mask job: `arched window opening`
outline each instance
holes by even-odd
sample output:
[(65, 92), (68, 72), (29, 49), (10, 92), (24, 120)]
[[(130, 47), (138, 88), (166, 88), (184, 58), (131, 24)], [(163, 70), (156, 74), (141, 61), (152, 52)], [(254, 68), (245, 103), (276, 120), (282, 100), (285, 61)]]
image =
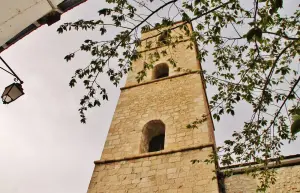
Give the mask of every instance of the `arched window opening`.
[(157, 79), (167, 77), (169, 76), (169, 66), (167, 64), (163, 63), (161, 64), (159, 64), (154, 67), (153, 72), (153, 79)]
[(163, 134), (156, 136), (151, 139), (149, 143), (149, 147), (148, 152), (152, 152), (159, 151), (164, 149), (164, 145), (165, 135)]
[(145, 125), (142, 131), (141, 148), (140, 147), (141, 153), (149, 152), (152, 152), (159, 151), (164, 149), (165, 133), (165, 124), (160, 120), (152, 120)]

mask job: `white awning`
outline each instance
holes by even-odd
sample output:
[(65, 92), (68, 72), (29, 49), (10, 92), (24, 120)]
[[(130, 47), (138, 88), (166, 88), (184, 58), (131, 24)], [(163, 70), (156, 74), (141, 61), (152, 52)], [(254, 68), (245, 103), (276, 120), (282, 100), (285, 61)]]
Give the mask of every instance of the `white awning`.
[(87, 0), (1, 0), (0, 7), (0, 52), (16, 42), (40, 26), (44, 24), (50, 25), (54, 22), (59, 20), (61, 14)]

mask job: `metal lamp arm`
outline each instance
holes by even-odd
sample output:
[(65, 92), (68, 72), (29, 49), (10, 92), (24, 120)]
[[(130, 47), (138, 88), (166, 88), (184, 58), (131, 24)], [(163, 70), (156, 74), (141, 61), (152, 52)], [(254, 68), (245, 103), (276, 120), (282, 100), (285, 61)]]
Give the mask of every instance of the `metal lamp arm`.
[(1, 61), (3, 62), (10, 71), (10, 72), (7, 70), (1, 67), (0, 68), (6, 72), (12, 75), (17, 78), (20, 82), (20, 84), (23, 84), (23, 82), (16, 74), (4, 60), (0, 55), (0, 57)]

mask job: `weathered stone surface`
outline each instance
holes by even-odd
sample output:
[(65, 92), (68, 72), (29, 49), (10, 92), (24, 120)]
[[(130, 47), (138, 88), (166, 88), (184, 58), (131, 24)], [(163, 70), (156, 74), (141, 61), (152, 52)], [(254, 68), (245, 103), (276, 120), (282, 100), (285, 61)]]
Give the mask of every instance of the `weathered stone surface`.
[[(160, 53), (165, 50), (172, 53), (172, 57), (177, 63), (177, 67), (181, 67), (191, 70), (200, 70), (200, 65), (197, 60), (195, 49), (186, 49), (190, 43), (185, 36), (175, 48), (161, 47), (156, 47), (155, 43), (158, 37), (146, 40), (154, 42), (153, 47), (149, 50), (145, 50), (146, 41), (142, 41), (142, 46), (139, 50), (143, 57), (133, 63), (133, 71), (129, 73), (126, 84), (126, 88), (122, 90), (101, 157), (101, 162), (96, 164), (87, 193), (147, 193), (151, 192), (172, 193), (219, 193), (217, 181), (212, 179), (216, 174), (212, 171), (216, 168), (214, 164), (208, 165), (202, 162), (195, 164), (190, 163), (192, 159), (205, 160), (213, 150), (211, 146), (201, 149), (193, 149), (182, 151), (182, 148), (194, 147), (206, 144), (214, 144), (213, 124), (210, 118), (195, 130), (187, 129), (186, 125), (205, 114), (209, 114), (208, 105), (206, 101), (204, 85), (199, 74), (193, 73), (182, 75), (184, 72), (177, 72), (168, 61), (171, 55), (161, 56), (159, 60), (152, 65), (156, 66), (163, 63), (169, 65), (169, 78), (153, 81), (155, 72), (151, 69), (147, 71), (147, 77), (137, 87), (136, 74), (143, 69), (143, 59), (156, 51)], [(284, 167), (277, 169), (277, 182), (269, 189), (267, 193), (292, 193), (300, 192), (300, 166), (294, 166)], [(155, 120), (161, 120), (165, 127), (161, 131), (165, 132), (165, 144), (161, 154), (147, 154), (149, 141), (143, 141), (143, 128), (148, 122)], [(226, 193), (255, 193), (259, 180), (245, 174), (238, 174), (224, 179)], [(155, 35), (158, 31), (154, 30), (147, 33), (142, 34), (142, 39)], [(141, 158), (121, 159), (125, 157), (133, 157), (139, 155), (146, 155)], [(175, 34), (185, 34), (177, 28)], [(169, 150), (176, 150), (168, 154)], [(105, 160), (110, 160), (110, 162), (102, 162)]]
[[(293, 193), (300, 192), (300, 165), (295, 165), (297, 166), (292, 166), (284, 167), (276, 169), (277, 173), (276, 178), (277, 179), (275, 184), (271, 186), (272, 187), (268, 189), (267, 193)], [(242, 174), (237, 174), (239, 175), (234, 175), (227, 178), (225, 178), (225, 183), (226, 193), (252, 193), (256, 192), (257, 185), (259, 184), (259, 180), (257, 179), (253, 179), (250, 175)]]
[[(156, 120), (160, 120), (164, 123), (166, 128), (165, 145), (166, 150), (205, 144), (213, 141), (213, 136), (211, 136), (211, 122), (207, 121), (200, 125), (198, 129), (187, 129), (186, 126), (197, 118), (201, 118), (202, 114), (207, 114), (207, 109), (204, 96), (200, 74), (189, 74), (186, 75), (153, 83), (127, 89), (122, 91), (112, 122), (110, 130), (103, 150), (101, 159), (113, 159), (140, 154), (141, 150), (142, 129), (149, 121)], [(198, 98), (202, 98), (202, 100), (194, 100)]]
[[(218, 193), (218, 188), (217, 181), (212, 179), (216, 174), (212, 171), (216, 168), (214, 164), (208, 165), (202, 162), (197, 164), (192, 164), (190, 160), (195, 159), (205, 160), (213, 150), (212, 146), (198, 149), (192, 148), (188, 150), (186, 148), (199, 146), (207, 144), (214, 144), (213, 127), (212, 122), (210, 118), (196, 129), (187, 129), (186, 126), (204, 114), (209, 114), (204, 87), (200, 74), (192, 73), (177, 72), (168, 61), (170, 55), (160, 57), (160, 59), (153, 66), (164, 63), (169, 66), (169, 77), (155, 81), (153, 81), (153, 71), (149, 70), (143, 83), (136, 86), (137, 83), (135, 78), (137, 74), (143, 67), (143, 60), (138, 60), (133, 63), (133, 71), (129, 73), (126, 84), (126, 88), (122, 89), (102, 154), (100, 162), (96, 164), (89, 188), (87, 193), (112, 193), (121, 192), (132, 193), (151, 192), (174, 193)], [(173, 59), (177, 61), (177, 66), (186, 68), (192, 70), (199, 70), (200, 66), (197, 60), (195, 49), (186, 49), (187, 45), (191, 43), (185, 39), (174, 48), (162, 47), (157, 48), (146, 51), (141, 49), (143, 55), (152, 53), (156, 51), (160, 52), (166, 49), (171, 50)], [(146, 145), (149, 145), (149, 141), (145, 141), (145, 132), (143, 135), (143, 129), (148, 122), (157, 120), (161, 121), (163, 125), (159, 132), (164, 132), (165, 136), (164, 149), (160, 152), (163, 154), (149, 154)], [(142, 34), (142, 38), (148, 37), (152, 34), (158, 33), (155, 30), (148, 33)], [(122, 159), (125, 157), (132, 157), (145, 154), (143, 158)], [(181, 33), (178, 27), (176, 34)], [(106, 160), (115, 160), (108, 162), (103, 162)], [(157, 133), (150, 132), (151, 136)], [(185, 148), (185, 152), (181, 150)]]
[[(102, 175), (94, 175), (90, 183), (89, 193), (95, 192), (96, 193), (114, 193), (118, 191), (131, 192), (158, 192), (165, 193), (170, 192), (191, 193), (196, 192), (207, 193), (218, 192), (217, 180), (211, 180), (215, 174), (213, 171), (215, 167), (213, 163), (209, 165), (205, 163), (193, 164), (192, 165), (191, 160), (197, 158), (207, 158), (212, 151), (211, 147), (200, 150), (194, 150), (182, 152), (174, 154), (169, 154), (143, 158), (121, 162), (117, 162), (102, 164), (97, 164), (95, 167), (94, 174), (97, 173)], [(151, 166), (157, 166), (156, 169), (152, 169), (145, 171), (142, 170), (149, 167), (140, 167), (139, 165), (151, 162)], [(174, 160), (174, 162), (169, 163), (169, 160)], [(155, 162), (159, 159), (161, 163)], [(158, 166), (162, 166), (159, 170)]]

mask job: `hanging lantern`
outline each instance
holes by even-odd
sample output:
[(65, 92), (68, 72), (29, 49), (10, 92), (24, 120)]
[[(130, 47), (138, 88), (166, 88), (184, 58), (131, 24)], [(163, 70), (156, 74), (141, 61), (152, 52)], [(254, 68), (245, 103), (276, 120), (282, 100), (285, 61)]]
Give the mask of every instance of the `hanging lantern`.
[(6, 87), (1, 97), (3, 102), (3, 104), (8, 104), (12, 102), (24, 94), (22, 86), (20, 83), (14, 83)]

